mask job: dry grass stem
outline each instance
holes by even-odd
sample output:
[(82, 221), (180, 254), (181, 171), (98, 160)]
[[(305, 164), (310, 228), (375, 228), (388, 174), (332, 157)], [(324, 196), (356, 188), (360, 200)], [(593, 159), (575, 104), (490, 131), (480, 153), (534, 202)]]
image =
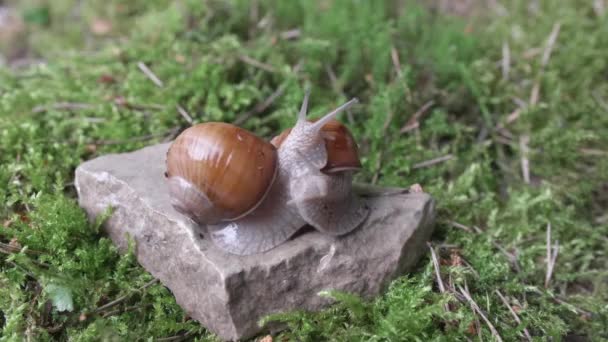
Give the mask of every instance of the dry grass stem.
[(180, 115), (191, 125), (193, 124), (193, 120), (192, 118), (184, 108), (180, 105), (176, 105), (176, 107)]
[[(287, 86), (287, 83), (283, 83), (269, 96), (261, 102), (259, 103), (252, 109), (239, 115), (234, 122), (235, 125), (240, 125), (247, 121), (251, 116), (259, 114), (263, 112), (274, 103), (275, 100), (281, 96), (282, 96)], [(292, 71), (296, 74), (298, 73), (302, 65), (302, 61), (300, 61), (294, 67)]]
[[(325, 66), (325, 70), (327, 74), (331, 84), (335, 92), (344, 97), (346, 97), (346, 94), (345, 94), (341, 85), (337, 78), (335, 73), (330, 65), (326, 64)], [(349, 108), (346, 111), (347, 118), (350, 125), (354, 125), (355, 122), (351, 112)]]
[(478, 313), (482, 318), (489, 328), (492, 333), (492, 334), (497, 340), (501, 342), (503, 341), (501, 337), (496, 329), (480, 308), (476, 302), (473, 299), (470, 294), (468, 290), (463, 289), (459, 284), (458, 288), (460, 292), (464, 297), (472, 308), (473, 308), (473, 311)]
[(288, 84), (284, 83), (278, 87), (274, 92), (263, 101), (257, 104), (253, 109), (242, 114), (237, 117), (234, 122), (235, 125), (240, 125), (247, 121), (251, 116), (264, 112), (276, 99), (283, 95), (284, 92), (287, 85)]
[[(507, 300), (497, 288), (495, 292), (499, 297), (505, 306), (506, 306), (516, 322), (519, 324), (523, 324), (522, 323), (519, 317)], [(532, 341), (532, 337), (526, 327), (523, 330), (525, 336), (528, 341)]]
[(473, 233), (473, 230), (469, 227), (460, 223), (454, 221), (450, 221), (449, 224), (455, 227), (466, 231), (470, 233)]
[(561, 23), (555, 23), (544, 48), (541, 60), (541, 67), (539, 75), (533, 86), (531, 93), (529, 102), (531, 106), (536, 105), (538, 102), (540, 90), (540, 79), (544, 71), (544, 69), (548, 63), (555, 45), (561, 27)]
[(392, 46), (391, 49), (391, 59), (396, 73), (399, 78), (403, 77), (402, 76), (401, 65), (398, 52), (394, 46)]
[(112, 145), (128, 143), (148, 140), (161, 137), (172, 136), (176, 134), (181, 127), (177, 126), (166, 131), (158, 133), (144, 135), (125, 139), (115, 140), (99, 140), (91, 142), (91, 144), (98, 145)]
[(449, 154), (444, 156), (425, 161), (416, 164), (412, 166), (412, 169), (416, 169), (428, 167), (447, 161), (454, 158), (453, 154)]
[(158, 78), (146, 64), (141, 61), (137, 63), (138, 68), (157, 86), (161, 89), (164, 85), (163, 82)]
[(584, 148), (580, 148), (579, 150), (581, 154), (592, 156), (604, 156), (602, 157), (608, 156), (608, 151), (601, 150), (597, 149)]
[(510, 50), (509, 46), (507, 42), (504, 42), (502, 48), (502, 75), (504, 80), (508, 80), (509, 79), (510, 67)]
[(445, 293), (446, 292), (444, 284), (440, 273), (440, 269), (439, 262), (437, 257), (436, 252), (431, 243), (427, 242), (427, 246), (428, 246), (431, 252), (431, 255), (437, 281), (438, 286), (441, 293)]
[(245, 63), (252, 66), (263, 70), (271, 73), (275, 73), (276, 69), (272, 66), (268, 64), (261, 62), (246, 55), (241, 55), (238, 59)]
[(547, 255), (546, 258), (547, 268), (546, 272), (545, 285), (544, 283), (545, 289), (549, 287), (553, 272), (556, 261), (559, 251), (559, 242), (560, 241), (556, 240), (554, 246), (551, 245), (551, 223), (547, 224), (546, 248)]
[[(437, 281), (438, 286), (441, 293), (445, 293), (446, 291), (445, 286), (442, 279), (440, 271), (440, 267), (437, 255), (435, 250), (430, 242), (427, 242), (427, 246), (428, 246), (431, 252), (431, 255)], [(448, 303), (444, 303), (444, 309), (447, 313), (450, 309)]]
[(605, 0), (594, 0), (593, 2), (593, 6), (595, 14), (599, 17), (601, 17), (604, 15), (606, 6), (605, 4)]
[(55, 104), (47, 105), (37, 106), (32, 109), (32, 113), (38, 113), (45, 112), (49, 110), (83, 110), (90, 109), (95, 106), (91, 104), (82, 103), (60, 102)]
[(419, 127), (419, 119), (436, 103), (432, 100), (427, 102), (411, 116), (405, 125), (401, 128), (400, 133), (405, 133), (413, 130)]
[(132, 292), (128, 293), (124, 295), (93, 310), (94, 314), (108, 309), (109, 308), (121, 303), (122, 302), (126, 299), (128, 298), (136, 292), (140, 292), (144, 290), (158, 282), (159, 280), (155, 278), (142, 286), (138, 289)]
[(519, 144), (521, 156), (521, 167), (523, 179), (526, 184), (530, 184), (530, 165), (528, 157), (529, 150), (528, 146), (529, 140), (529, 136), (527, 135), (520, 136)]
[(547, 43), (542, 55), (541, 66), (543, 68), (548, 64), (551, 54), (553, 50), (558, 37), (561, 26), (561, 24), (559, 23), (555, 23), (553, 27), (552, 31), (547, 41)]
[(291, 29), (293, 30), (283, 31), (280, 35), (280, 37), (285, 40), (290, 40), (297, 39), (299, 38), (301, 34), (301, 30), (299, 29)]

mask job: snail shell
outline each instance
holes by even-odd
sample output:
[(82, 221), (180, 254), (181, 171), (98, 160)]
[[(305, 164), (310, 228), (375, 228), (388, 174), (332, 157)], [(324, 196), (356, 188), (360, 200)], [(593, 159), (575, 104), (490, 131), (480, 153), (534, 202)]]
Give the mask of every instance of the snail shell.
[(307, 92), (295, 126), (289, 131), (276, 138), (271, 144), (240, 128), (227, 124), (213, 123), (198, 125), (184, 132), (176, 140), (167, 155), (167, 176), (173, 205), (177, 210), (206, 225), (211, 238), (216, 245), (232, 254), (245, 255), (263, 252), (278, 246), (307, 224), (331, 235), (341, 235), (352, 231), (364, 221), (369, 211), (364, 201), (357, 197), (352, 190), (352, 174), (361, 167), (353, 137), (343, 125), (333, 119), (337, 114), (358, 101), (353, 99), (315, 122), (306, 121), (306, 115), (309, 93)]
[(197, 124), (187, 129), (178, 136), (167, 152), (167, 175), (172, 204), (177, 210), (195, 219), (199, 223), (208, 224), (234, 220), (248, 214), (260, 204), (267, 194), (276, 175), (278, 158), (276, 148), (271, 144), (256, 136), (248, 131), (233, 125), (217, 122)]

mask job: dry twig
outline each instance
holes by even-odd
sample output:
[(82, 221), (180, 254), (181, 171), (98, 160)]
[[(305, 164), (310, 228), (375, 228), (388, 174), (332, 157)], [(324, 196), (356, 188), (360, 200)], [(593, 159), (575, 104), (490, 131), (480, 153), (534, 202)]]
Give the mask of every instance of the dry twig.
[(559, 250), (559, 242), (557, 239), (552, 247), (551, 244), (551, 223), (548, 223), (547, 225), (546, 248), (547, 254), (546, 258), (547, 266), (545, 282), (544, 286), (547, 288), (549, 287), (555, 265)]
[[(381, 172), (382, 164), (384, 156), (384, 147), (379, 153), (374, 169), (375, 171), (371, 181), (372, 184), (376, 184), (379, 178), (380, 172)], [(394, 116), (393, 111), (389, 111), (383, 124), (384, 140), (384, 144), (386, 145), (389, 136), (387, 132), (389, 126)]]
[(98, 313), (108, 309), (109, 308), (121, 303), (132, 295), (137, 292), (140, 292), (153, 285), (159, 281), (155, 278), (136, 290), (128, 293), (118, 298), (99, 307), (92, 311), (94, 313)]
[(398, 52), (394, 46), (392, 46), (391, 49), (391, 59), (395, 70), (398, 77), (401, 78), (402, 76), (401, 66), (399, 57)]
[(521, 164), (523, 179), (526, 184), (530, 184), (530, 176), (529, 161), (528, 156), (529, 150), (528, 146), (529, 140), (529, 135), (521, 135), (519, 141), (521, 157)]
[(444, 156), (425, 161), (416, 164), (412, 166), (412, 169), (416, 169), (428, 167), (447, 161), (455, 157), (451, 154), (449, 154)]
[[(439, 263), (435, 250), (429, 241), (428, 243), (427, 241), (427, 245), (431, 251), (431, 255), (436, 276), (439, 289), (442, 294), (446, 292), (446, 290), (441, 276)], [(450, 311), (448, 303), (444, 303), (444, 308), (445, 312)]]
[(436, 277), (437, 279), (438, 286), (441, 293), (445, 293), (446, 291), (440, 272), (440, 268), (437, 256), (435, 251), (433, 247), (430, 242), (427, 242), (427, 246), (428, 246), (430, 250)]
[(538, 103), (540, 88), (540, 79), (549, 60), (554, 47), (561, 27), (561, 23), (555, 23), (550, 35), (544, 48), (541, 60), (541, 69), (538, 77), (536, 81), (533, 86), (531, 93), (529, 102), (532, 106)]
[(473, 309), (475, 311), (481, 316), (484, 321), (488, 326), (493, 335), (497, 340), (501, 342), (503, 341), (501, 337), (496, 329), (480, 308), (477, 303), (473, 300), (468, 290), (463, 289), (459, 284), (458, 288), (461, 293), (469, 304)]
[[(266, 99), (259, 103), (252, 109), (239, 115), (234, 122), (235, 125), (240, 125), (247, 121), (251, 116), (256, 115), (263, 112), (274, 103), (275, 100), (283, 94), (287, 86), (287, 83), (283, 83), (269, 96)], [(302, 62), (301, 61), (293, 68), (293, 72), (297, 74), (301, 68)]]
[[(326, 64), (325, 69), (331, 84), (335, 92), (339, 94), (343, 97), (347, 97), (333, 70), (331, 66)], [(346, 110), (347, 118), (348, 120), (350, 125), (354, 125), (354, 119), (350, 110), (348, 109)]]
[(60, 102), (54, 104), (37, 106), (32, 109), (32, 113), (38, 113), (45, 112), (49, 110), (67, 110), (71, 111), (76, 110), (83, 110), (90, 109), (94, 107), (92, 104), (82, 103)]
[[(520, 325), (522, 323), (519, 317), (507, 300), (497, 288), (495, 291), (497, 295), (498, 295), (505, 306), (506, 306), (516, 322)], [(528, 341), (532, 340), (531, 336), (528, 330), (524, 327), (523, 331), (525, 336)]]
[(507, 42), (504, 42), (502, 48), (502, 75), (504, 80), (508, 80), (509, 76), (510, 68), (510, 51), (509, 46)]
[(434, 104), (434, 100), (429, 100), (431, 101), (426, 102), (423, 106), (414, 113), (403, 127), (401, 128), (400, 133), (404, 133), (409, 132), (419, 127), (419, 120)]
[(299, 29), (293, 29), (291, 30), (283, 31), (280, 35), (281, 38), (285, 40), (287, 40), (298, 39), (299, 38), (301, 34), (301, 30)]
[(138, 68), (156, 85), (160, 88), (164, 86), (163, 82), (158, 78), (146, 64), (141, 61), (137, 63)]
[(268, 64), (261, 62), (246, 55), (241, 55), (240, 57), (239, 55), (239, 60), (254, 67), (258, 68), (271, 73), (275, 73), (276, 69), (272, 66)]
[(179, 125), (164, 132), (144, 135), (125, 139), (119, 140), (100, 140), (94, 141), (90, 144), (99, 145), (112, 145), (128, 143), (133, 142), (143, 141), (157, 138), (161, 137), (172, 136), (176, 134), (180, 129)]
[(193, 120), (191, 116), (188, 113), (182, 106), (178, 104), (176, 107), (180, 115), (191, 125), (193, 124)]

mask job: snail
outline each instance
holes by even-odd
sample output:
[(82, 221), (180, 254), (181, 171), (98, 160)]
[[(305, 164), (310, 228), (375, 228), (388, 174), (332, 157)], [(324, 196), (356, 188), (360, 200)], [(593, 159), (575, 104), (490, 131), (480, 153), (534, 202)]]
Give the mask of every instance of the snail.
[(311, 121), (306, 120), (309, 94), (307, 90), (295, 126), (283, 132), (269, 142), (244, 129), (227, 123), (211, 122), (194, 125), (180, 134), (169, 147), (166, 162), (167, 170), (165, 174), (172, 206), (179, 212), (187, 216), (197, 223), (206, 226), (213, 242), (220, 248), (233, 254), (246, 255), (264, 252), (282, 244), (307, 224), (324, 233), (334, 236), (344, 235), (357, 228), (368, 217), (369, 209), (365, 201), (352, 191), (352, 175), (361, 168), (356, 142), (346, 127), (333, 118), (359, 101), (355, 98), (317, 120)]

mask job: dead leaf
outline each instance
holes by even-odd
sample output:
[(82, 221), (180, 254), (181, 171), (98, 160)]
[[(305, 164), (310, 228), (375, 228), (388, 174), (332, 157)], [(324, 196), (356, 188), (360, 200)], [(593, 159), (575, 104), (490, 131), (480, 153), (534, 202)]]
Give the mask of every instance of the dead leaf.
[(179, 54), (175, 56), (176, 63), (177, 62), (181, 64), (185, 63), (186, 59), (184, 55)]
[(463, 262), (459, 252), (459, 250), (455, 249), (450, 252), (450, 265), (453, 266), (462, 266)]
[(475, 335), (477, 334), (477, 330), (475, 322), (471, 322), (468, 327), (467, 329), (467, 333), (471, 335)]
[(273, 337), (271, 335), (267, 335), (265, 336), (258, 341), (260, 342), (273, 342)]
[(97, 145), (93, 144), (87, 144), (85, 147), (85, 151), (92, 154), (93, 152), (94, 154), (97, 150)]
[(104, 74), (100, 76), (98, 80), (98, 83), (108, 84), (115, 83), (116, 81), (116, 79), (112, 76), (108, 74)]
[(96, 18), (94, 19), (93, 19), (90, 25), (91, 30), (94, 34), (102, 36), (102, 35), (106, 35), (111, 32), (112, 28), (112, 24), (109, 20), (100, 18)]
[(15, 237), (14, 237), (10, 240), (9, 245), (9, 246), (17, 250), (20, 250), (22, 247), (17, 238)]

